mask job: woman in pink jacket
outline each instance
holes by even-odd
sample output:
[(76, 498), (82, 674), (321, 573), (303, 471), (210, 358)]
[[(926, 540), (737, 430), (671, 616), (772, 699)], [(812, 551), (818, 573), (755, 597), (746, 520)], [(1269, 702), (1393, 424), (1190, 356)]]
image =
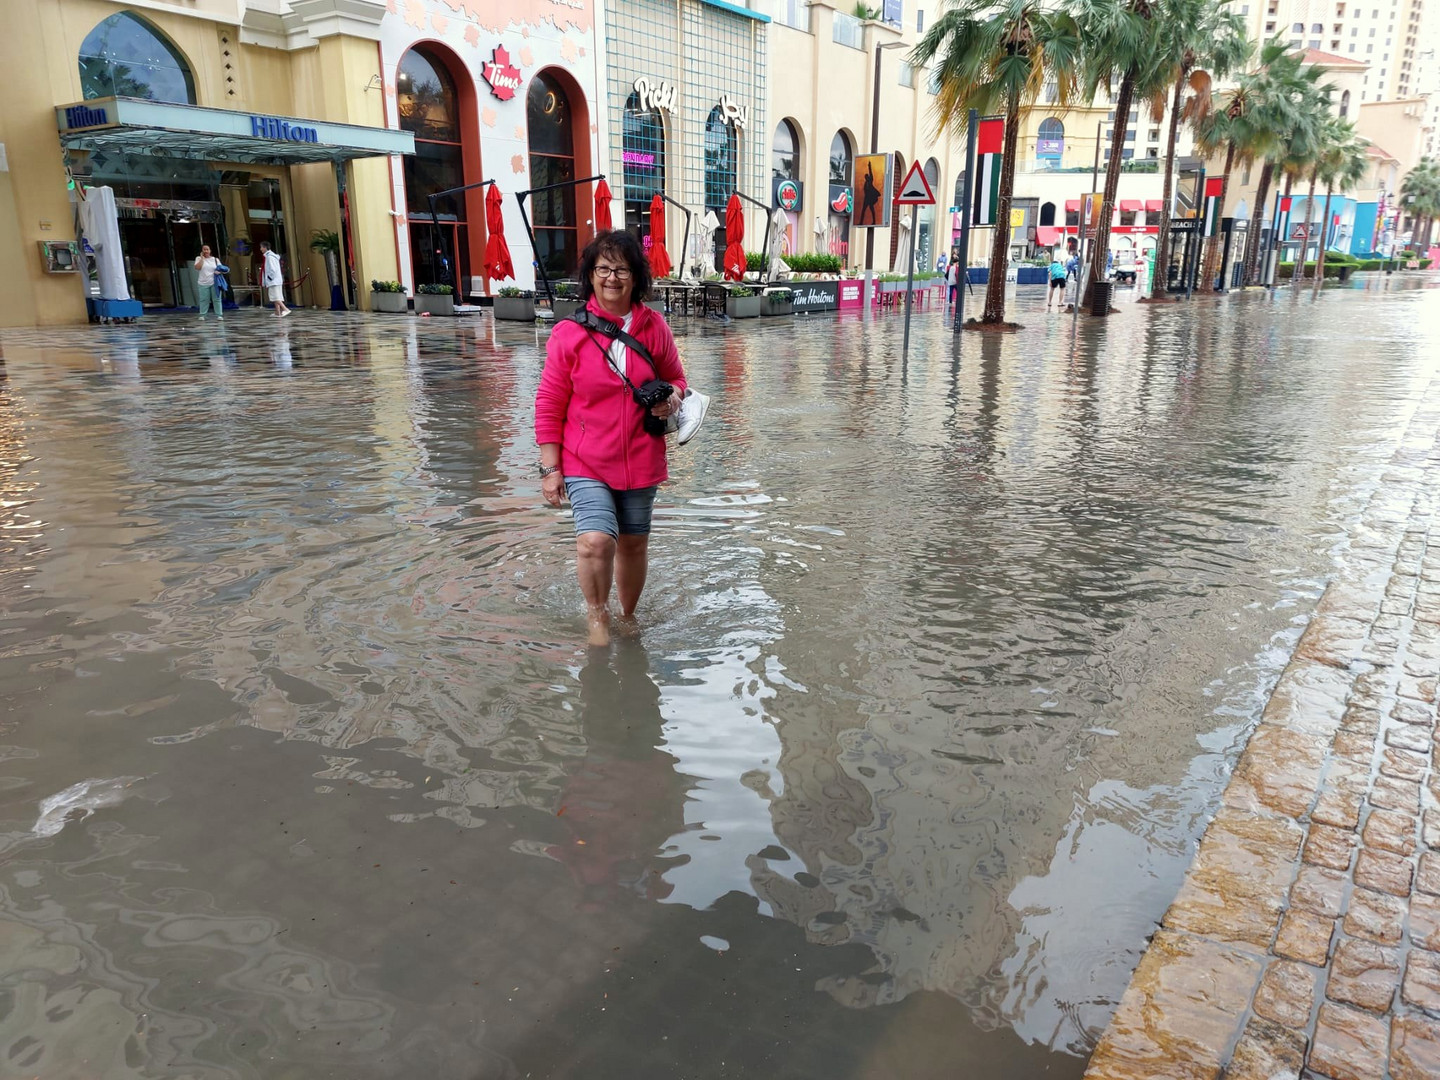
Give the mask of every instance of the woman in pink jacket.
[[(573, 506), (577, 541), (577, 575), (586, 603), (590, 645), (609, 644), (608, 598), (614, 582), (624, 619), (632, 618), (646, 580), (652, 509), (658, 485), (667, 479), (664, 421), (679, 413), (687, 384), (672, 334), (663, 317), (643, 304), (651, 289), (651, 271), (638, 242), (627, 232), (617, 230), (599, 235), (582, 252), (579, 274), (580, 297), (587, 303), (578, 320), (558, 321), (552, 332), (536, 401), (535, 428), (544, 498), (556, 508), (566, 496)], [(622, 328), (618, 339), (596, 320)], [(624, 341), (627, 336), (643, 348), (639, 351)]]

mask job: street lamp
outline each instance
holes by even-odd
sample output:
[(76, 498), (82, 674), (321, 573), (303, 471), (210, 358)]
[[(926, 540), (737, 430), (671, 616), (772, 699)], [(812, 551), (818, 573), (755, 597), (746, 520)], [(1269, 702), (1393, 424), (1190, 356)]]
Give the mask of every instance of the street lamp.
[[(904, 42), (893, 41), (877, 44), (875, 50), (874, 81), (870, 138), (870, 155), (878, 154), (878, 128), (880, 115), (881, 93), (881, 60), (883, 51), (905, 47)], [(866, 272), (862, 301), (862, 308), (868, 315), (873, 295), (873, 262), (875, 229), (872, 225), (867, 231), (865, 268)], [(882, 193), (883, 198), (891, 198), (891, 192)], [(886, 176), (887, 187), (894, 182)]]

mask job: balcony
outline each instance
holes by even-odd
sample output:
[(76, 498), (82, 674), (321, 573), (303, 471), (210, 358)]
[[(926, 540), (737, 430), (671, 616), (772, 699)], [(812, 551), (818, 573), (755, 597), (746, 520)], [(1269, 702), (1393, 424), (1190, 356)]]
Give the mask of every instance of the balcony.
[(775, 24), (786, 26), (807, 33), (811, 32), (810, 21), (809, 0), (751, 0), (750, 8), (769, 16)]
[(864, 30), (862, 22), (858, 19), (852, 16), (837, 12), (833, 16), (832, 37), (835, 43), (864, 52)]

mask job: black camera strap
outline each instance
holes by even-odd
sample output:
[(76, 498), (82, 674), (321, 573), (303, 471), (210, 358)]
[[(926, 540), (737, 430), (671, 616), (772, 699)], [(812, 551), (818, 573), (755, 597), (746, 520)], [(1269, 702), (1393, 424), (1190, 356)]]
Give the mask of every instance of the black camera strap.
[(599, 342), (595, 341), (592, 331), (598, 331), (612, 341), (618, 340), (630, 350), (636, 352), (651, 368), (656, 379), (661, 378), (652, 355), (646, 347), (620, 325), (598, 317), (587, 308), (582, 308), (569, 317), (586, 331), (587, 336), (600, 348), (609, 366), (617, 373), (628, 388), (634, 393), (636, 388), (616, 363), (608, 347), (601, 347)]

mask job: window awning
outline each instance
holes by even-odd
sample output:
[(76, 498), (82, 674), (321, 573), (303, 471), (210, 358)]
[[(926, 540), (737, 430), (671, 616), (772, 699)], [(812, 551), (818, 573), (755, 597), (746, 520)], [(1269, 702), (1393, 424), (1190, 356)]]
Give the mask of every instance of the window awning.
[(414, 135), (408, 131), (233, 111), (114, 96), (55, 107), (61, 145), (68, 149), (254, 164), (282, 165), (346, 161), (365, 157), (414, 154)]
[(1054, 246), (1059, 242), (1062, 235), (1062, 229), (1058, 227), (1044, 226), (1036, 226), (1036, 243), (1041, 246)]
[(1076, 212), (1080, 211), (1081, 201), (1077, 199), (1075, 200), (1066, 200), (1065, 205), (1066, 212)]
[(1148, 213), (1162, 213), (1164, 205), (1163, 200), (1146, 200), (1144, 206), (1145, 211)]
[(1120, 200), (1118, 205), (1121, 212), (1139, 212), (1143, 207), (1143, 202), (1140, 200)]

